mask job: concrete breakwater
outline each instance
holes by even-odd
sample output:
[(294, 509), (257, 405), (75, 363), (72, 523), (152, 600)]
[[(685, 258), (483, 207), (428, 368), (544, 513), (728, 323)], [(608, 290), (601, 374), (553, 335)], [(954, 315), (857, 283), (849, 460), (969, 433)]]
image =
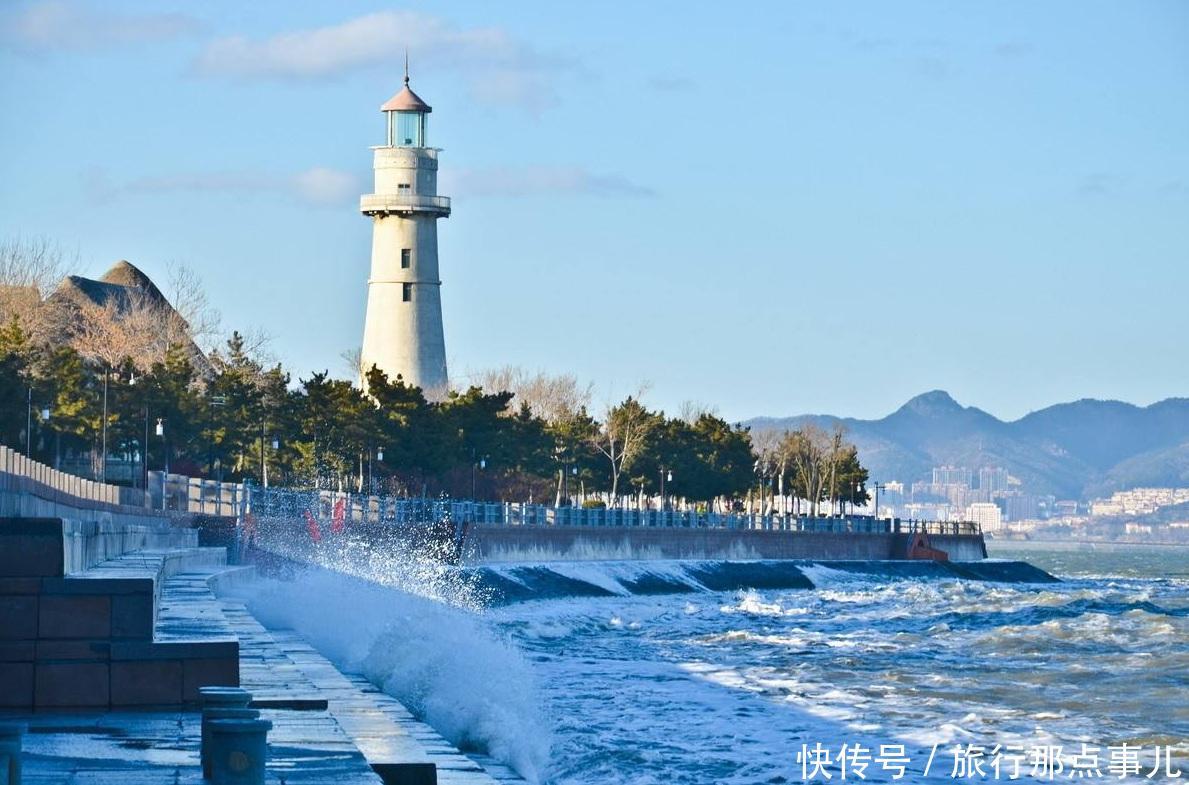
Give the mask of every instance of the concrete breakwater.
[(582, 597), (608, 597), (795, 589), (814, 590), (849, 581), (941, 581), (957, 579), (1006, 583), (1056, 583), (1057, 578), (1024, 562), (848, 561), (802, 561), (798, 560), (712, 561), (634, 561), (591, 563), (559, 562), (544, 564), (492, 564), (465, 570), (488, 605), (499, 606), (534, 600), (559, 600)]
[[(515, 527), (478, 525), (465, 528), (462, 551), (464, 563), (630, 559), (702, 559), (907, 560), (912, 535), (907, 533), (632, 527), (610, 527), (602, 528), (557, 526)], [(932, 535), (927, 538), (932, 547), (944, 551), (952, 561), (975, 561), (987, 558), (982, 534)]]

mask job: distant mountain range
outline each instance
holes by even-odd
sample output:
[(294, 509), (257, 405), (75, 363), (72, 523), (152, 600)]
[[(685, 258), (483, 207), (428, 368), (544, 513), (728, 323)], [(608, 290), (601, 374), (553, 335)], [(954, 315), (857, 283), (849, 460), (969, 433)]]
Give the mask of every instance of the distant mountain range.
[(746, 422), (754, 431), (792, 429), (809, 422), (828, 429), (843, 423), (875, 480), (928, 481), (933, 466), (952, 465), (968, 467), (976, 471), (982, 466), (1002, 466), (1021, 481), (1026, 492), (1055, 495), (1061, 498), (1090, 498), (1125, 489), (1144, 486), (1189, 486), (1189, 398), (1171, 398), (1142, 408), (1125, 402), (1085, 399), (1041, 409), (1015, 421), (1005, 422), (975, 407), (963, 407), (946, 392), (938, 390), (919, 395), (888, 416), (875, 421), (822, 415), (805, 415), (781, 418), (759, 417)]

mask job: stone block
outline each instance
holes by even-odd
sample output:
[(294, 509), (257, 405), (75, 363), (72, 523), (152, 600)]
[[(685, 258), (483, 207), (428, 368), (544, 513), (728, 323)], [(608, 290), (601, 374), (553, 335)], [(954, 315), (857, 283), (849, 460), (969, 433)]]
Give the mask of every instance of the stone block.
[(41, 592), (47, 594), (115, 595), (120, 594), (153, 594), (155, 587), (154, 578), (142, 576), (136, 576), (113, 578), (76, 577), (54, 578), (41, 579)]
[(113, 595), (111, 599), (111, 638), (128, 638), (142, 640), (149, 640), (153, 637), (154, 615), (154, 599), (151, 593)]
[(437, 785), (438, 780), (436, 763), (430, 762), (371, 762), (371, 768), (382, 780), (385, 785)]
[(73, 640), (41, 640), (36, 643), (36, 658), (39, 662), (65, 660), (106, 661), (110, 655), (110, 643), (105, 640), (101, 641)]
[(39, 638), (108, 638), (111, 634), (111, 598), (107, 596), (65, 595), (44, 595), (40, 598), (39, 629)]
[(0, 708), (29, 708), (33, 707), (34, 687), (34, 667), (32, 662), (0, 662)]
[(0, 662), (32, 662), (35, 658), (36, 641), (30, 640), (25, 640), (23, 641), (0, 641)]
[[(34, 577), (25, 577), (23, 578), (0, 578), (0, 595), (26, 594), (38, 594), (41, 590), (41, 584), (43, 579)], [(0, 538), (0, 546), (4, 541)]]
[(34, 639), (38, 637), (38, 599), (37, 595), (21, 594), (0, 595), (0, 640)]
[(64, 574), (64, 554), (62, 521), (58, 519), (16, 518), (0, 519), (0, 577), (43, 577), (60, 576)]
[(183, 696), (184, 702), (196, 702), (199, 697), (198, 689), (205, 686), (240, 686), (238, 655), (230, 657), (193, 659), (184, 659)]
[(150, 661), (130, 661), (111, 663), (111, 703), (112, 707), (146, 705), (178, 705), (182, 702), (183, 672), (182, 662), (177, 660), (154, 660)]
[(105, 707), (109, 705), (109, 666), (105, 663), (38, 663), (35, 668), (35, 685), (34, 701), (37, 708), (92, 707)]
[(211, 659), (238, 658), (239, 649), (237, 640), (204, 640), (200, 641), (188, 640), (152, 642), (147, 641), (117, 640), (111, 643), (111, 657), (112, 661), (159, 659)]

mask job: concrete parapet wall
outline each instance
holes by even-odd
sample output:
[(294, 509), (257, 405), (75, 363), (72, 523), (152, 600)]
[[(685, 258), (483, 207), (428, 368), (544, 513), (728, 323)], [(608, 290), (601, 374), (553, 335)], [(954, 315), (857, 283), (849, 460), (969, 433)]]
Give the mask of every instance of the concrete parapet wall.
[(223, 549), (196, 549), (197, 531), (109, 522), (17, 518), (0, 520), (0, 708), (46, 708), (175, 705), (196, 699), (199, 685), (238, 683), (238, 642), (205, 634), (201, 623), (196, 633), (157, 640), (158, 611), (164, 580), (174, 573), (220, 565), (226, 560)]
[(149, 499), (145, 491), (90, 480), (57, 470), (29, 458), (7, 447), (0, 446), (0, 515), (34, 515), (4, 509), (9, 500), (28, 496), (81, 509), (91, 509), (114, 513), (125, 513), (148, 510)]
[[(792, 559), (818, 560), (885, 560), (906, 558), (907, 535), (898, 534), (624, 527), (539, 527), (473, 526), (468, 530), (465, 551), (465, 560), (477, 562), (618, 559)], [(980, 560), (986, 557), (982, 535), (931, 535), (932, 546), (945, 550), (953, 561)]]

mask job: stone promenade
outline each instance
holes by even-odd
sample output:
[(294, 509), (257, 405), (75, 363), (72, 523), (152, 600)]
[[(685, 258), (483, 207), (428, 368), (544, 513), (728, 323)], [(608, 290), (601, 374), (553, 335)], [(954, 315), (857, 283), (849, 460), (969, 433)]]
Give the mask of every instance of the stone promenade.
[[(201, 646), (205, 640), (239, 642), (239, 684), (253, 694), (253, 707), (274, 724), (269, 737), (268, 783), (386, 783), (390, 785), (490, 785), (522, 782), (514, 772), (489, 759), (467, 757), (427, 726), (415, 720), (399, 702), (379, 691), (361, 677), (342, 673), (292, 632), (265, 630), (240, 602), (216, 597), (212, 584), (249, 577), (244, 568), (230, 568), (205, 553), (180, 563), (168, 551), (141, 551), (97, 564), (75, 579), (102, 581), (93, 585), (112, 592), (121, 576), (139, 581), (156, 576), (142, 592), (155, 600), (152, 647)], [(36, 711), (13, 709), (0, 711), (0, 723), (17, 722), (28, 725), (24, 743), (24, 782), (69, 785), (177, 785), (203, 782), (199, 760), (200, 716), (192, 706), (164, 708), (147, 703), (139, 708), (86, 707)], [(172, 562), (180, 570), (169, 574), (161, 567)], [(148, 669), (137, 676), (152, 681)], [(144, 683), (128, 689), (150, 690)]]

